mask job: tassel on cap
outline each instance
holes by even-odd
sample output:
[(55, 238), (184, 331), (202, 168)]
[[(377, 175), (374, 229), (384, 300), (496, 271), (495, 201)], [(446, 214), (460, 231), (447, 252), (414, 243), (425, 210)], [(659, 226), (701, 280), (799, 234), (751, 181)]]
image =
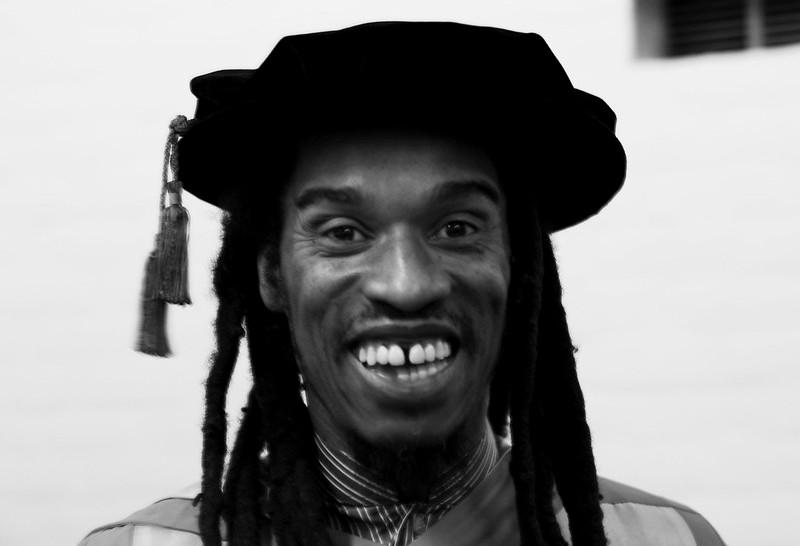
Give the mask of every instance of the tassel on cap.
[(166, 310), (167, 303), (158, 296), (159, 291), (158, 258), (155, 250), (148, 257), (145, 268), (144, 285), (142, 290), (139, 335), (137, 343), (137, 350), (147, 354), (165, 357), (171, 353), (166, 334)]
[(165, 148), (162, 175), (162, 184), (159, 208), (159, 230), (155, 239), (155, 247), (148, 257), (146, 267), (141, 299), (141, 310), (140, 325), (136, 350), (144, 353), (159, 356), (169, 356), (170, 350), (166, 333), (166, 304), (186, 305), (191, 303), (188, 288), (188, 232), (189, 216), (181, 201), (182, 186), (178, 180), (169, 180), (170, 176), (177, 173), (177, 159), (176, 146), (179, 138), (190, 127), (190, 121), (184, 116), (177, 116), (170, 124), (170, 131)]
[(160, 235), (157, 245), (158, 259), (160, 270), (160, 282), (159, 293), (162, 299), (168, 303), (182, 305), (191, 303), (188, 291), (188, 230), (189, 218), (187, 210), (182, 206), (180, 198), (180, 183), (176, 181), (168, 184), (168, 194), (171, 203), (167, 208), (162, 210), (161, 218)]

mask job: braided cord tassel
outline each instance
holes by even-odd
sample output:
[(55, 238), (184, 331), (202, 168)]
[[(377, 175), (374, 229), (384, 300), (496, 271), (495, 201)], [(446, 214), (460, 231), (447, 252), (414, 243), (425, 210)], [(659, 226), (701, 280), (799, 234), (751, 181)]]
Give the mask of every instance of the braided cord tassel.
[(176, 147), (178, 140), (189, 129), (191, 122), (184, 116), (179, 115), (170, 122), (169, 133), (165, 147), (159, 208), (159, 226), (153, 250), (147, 260), (141, 298), (140, 322), (136, 350), (147, 354), (164, 357), (171, 355), (166, 333), (166, 304), (186, 305), (191, 303), (188, 288), (188, 237), (189, 215), (183, 206), (181, 197), (182, 187), (180, 181), (169, 178), (177, 173), (178, 161)]

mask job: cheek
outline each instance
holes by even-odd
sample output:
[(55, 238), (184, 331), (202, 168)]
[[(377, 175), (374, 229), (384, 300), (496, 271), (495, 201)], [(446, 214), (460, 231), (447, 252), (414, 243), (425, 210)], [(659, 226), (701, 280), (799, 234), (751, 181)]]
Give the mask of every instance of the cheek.
[(456, 306), (463, 314), (464, 326), (469, 328), (464, 339), (466, 349), (472, 352), (481, 360), (493, 362), (499, 350), (505, 322), (508, 291), (510, 276), (510, 269), (502, 259), (477, 259), (468, 267), (462, 267), (458, 273), (454, 275), (455, 287), (453, 298), (461, 303)]
[(287, 267), (282, 268), (286, 299), (290, 312), (299, 313), (308, 313), (316, 309), (327, 309), (334, 300), (341, 297), (348, 284), (348, 274), (344, 269), (326, 261), (304, 260), (292, 260)]
[(353, 306), (345, 303), (351, 277), (341, 264), (332, 263), (328, 260), (316, 260), (312, 257), (284, 256), (282, 258), (282, 271), (286, 310), (302, 366), (307, 369), (311, 366), (316, 367), (317, 363), (329, 361), (340, 347), (335, 341), (343, 336), (343, 326), (346, 322), (343, 313)]
[(465, 284), (470, 292), (470, 296), (492, 311), (492, 315), (498, 314), (504, 315), (510, 280), (510, 268), (503, 254), (486, 258), (477, 259), (466, 269), (462, 267), (461, 274)]

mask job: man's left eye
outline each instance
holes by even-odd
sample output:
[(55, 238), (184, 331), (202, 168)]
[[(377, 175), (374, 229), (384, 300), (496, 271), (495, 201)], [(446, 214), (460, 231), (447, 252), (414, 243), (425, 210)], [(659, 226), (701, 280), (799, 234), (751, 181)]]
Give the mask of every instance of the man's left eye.
[(464, 237), (474, 233), (477, 229), (473, 224), (463, 221), (449, 221), (437, 232), (436, 237), (446, 239)]

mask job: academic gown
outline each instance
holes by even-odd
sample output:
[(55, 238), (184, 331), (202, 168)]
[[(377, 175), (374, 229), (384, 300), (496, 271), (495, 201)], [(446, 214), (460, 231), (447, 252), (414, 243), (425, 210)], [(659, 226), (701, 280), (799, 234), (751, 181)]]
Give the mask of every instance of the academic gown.
[[(610, 546), (724, 546), (724, 542), (704, 517), (688, 507), (605, 478), (598, 478), (605, 530)], [(506, 546), (519, 544), (515, 492), (508, 466), (509, 457), (504, 457), (486, 478), (457, 505), (424, 533), (412, 542), (410, 546)], [(94, 529), (78, 546), (201, 546), (198, 528), (199, 507), (192, 506), (192, 501), (199, 492), (199, 483), (176, 495), (162, 499), (122, 520)], [(330, 529), (330, 536), (336, 546), (374, 546), (378, 543)], [(565, 538), (569, 539), (567, 515), (556, 498), (557, 518)], [(263, 546), (276, 546), (274, 539), (265, 538)], [(265, 519), (266, 532), (262, 534), (269, 538), (269, 521)]]

